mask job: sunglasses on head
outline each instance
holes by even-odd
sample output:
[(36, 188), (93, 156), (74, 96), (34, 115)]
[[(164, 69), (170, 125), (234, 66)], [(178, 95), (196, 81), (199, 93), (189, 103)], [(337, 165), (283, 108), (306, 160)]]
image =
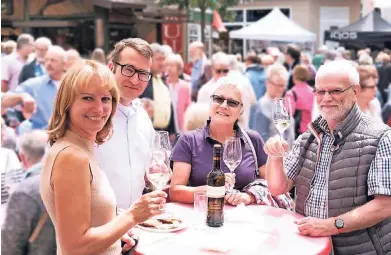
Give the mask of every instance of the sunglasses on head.
[(232, 108), (236, 108), (240, 105), (242, 105), (243, 104), (233, 99), (227, 99), (221, 96), (216, 95), (212, 95), (211, 98), (214, 103), (221, 105), (226, 101), (228, 106)]
[(230, 71), (227, 69), (216, 69), (216, 71), (215, 69), (216, 73), (221, 74), (222, 73), (226, 74)]

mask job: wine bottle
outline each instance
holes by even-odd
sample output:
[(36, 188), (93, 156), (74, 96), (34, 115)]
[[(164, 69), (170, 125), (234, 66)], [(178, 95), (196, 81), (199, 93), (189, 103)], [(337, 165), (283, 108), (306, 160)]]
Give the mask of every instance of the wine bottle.
[(206, 224), (211, 227), (219, 227), (223, 226), (224, 221), (225, 187), (225, 177), (224, 173), (220, 170), (221, 150), (221, 144), (215, 144), (213, 148), (213, 169), (209, 173), (207, 177), (207, 198), (208, 202), (207, 207), (207, 213)]

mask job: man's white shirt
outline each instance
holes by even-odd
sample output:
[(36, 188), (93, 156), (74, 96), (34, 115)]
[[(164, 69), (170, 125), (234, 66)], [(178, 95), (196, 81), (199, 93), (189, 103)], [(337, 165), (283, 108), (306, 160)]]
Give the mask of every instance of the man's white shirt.
[(97, 159), (102, 169), (105, 173), (116, 195), (117, 203), (118, 208), (126, 209), (141, 197), (145, 185), (144, 176), (148, 167), (150, 156), (150, 149), (154, 135), (154, 130), (150, 118), (143, 108), (139, 99), (135, 99), (130, 106), (124, 106), (118, 103), (118, 108), (113, 120), (113, 127), (114, 131), (112, 137), (103, 144), (98, 146), (95, 150)]

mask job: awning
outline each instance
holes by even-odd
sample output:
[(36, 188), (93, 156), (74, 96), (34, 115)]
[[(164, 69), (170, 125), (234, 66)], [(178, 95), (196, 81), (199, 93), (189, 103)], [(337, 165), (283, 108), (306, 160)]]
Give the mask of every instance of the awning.
[(227, 30), (224, 25), (220, 15), (217, 10), (214, 10), (213, 13), (213, 21), (212, 25), (217, 31), (221, 33), (222, 32), (227, 32)]
[(155, 1), (147, 0), (92, 0), (93, 5), (108, 9), (113, 9), (132, 8), (143, 8), (147, 7), (148, 4), (153, 4), (154, 2)]

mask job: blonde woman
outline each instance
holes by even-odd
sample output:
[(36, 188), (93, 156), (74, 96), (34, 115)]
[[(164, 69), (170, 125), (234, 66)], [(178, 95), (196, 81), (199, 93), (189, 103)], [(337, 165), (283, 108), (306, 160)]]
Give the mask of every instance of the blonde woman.
[(173, 105), (174, 113), (175, 126), (178, 133), (182, 133), (183, 129), (184, 121), (184, 116), (187, 109), (191, 102), (191, 89), (189, 83), (179, 78), (180, 74), (183, 72), (184, 64), (182, 58), (179, 54), (170, 54), (166, 59), (166, 63), (167, 77), (166, 82), (168, 86)]
[(88, 254), (117, 255), (121, 253), (121, 246), (120, 239), (126, 243), (122, 251), (128, 250), (136, 243), (127, 232), (135, 225), (146, 220), (151, 217), (162, 213), (160, 209), (165, 202), (166, 193), (160, 192), (153, 192), (143, 196), (139, 201), (118, 216), (116, 212), (116, 200), (115, 195), (105, 175), (98, 165), (94, 155), (94, 146), (102, 144), (109, 138), (112, 131), (112, 118), (115, 113), (119, 98), (119, 92), (112, 73), (108, 68), (94, 61), (86, 61), (84, 65), (74, 67), (67, 73), (60, 86), (54, 105), (54, 111), (48, 127), (50, 149), (44, 162), (44, 166), (41, 172), (41, 196), (50, 217), (55, 227), (57, 239), (57, 254), (87, 255)]

